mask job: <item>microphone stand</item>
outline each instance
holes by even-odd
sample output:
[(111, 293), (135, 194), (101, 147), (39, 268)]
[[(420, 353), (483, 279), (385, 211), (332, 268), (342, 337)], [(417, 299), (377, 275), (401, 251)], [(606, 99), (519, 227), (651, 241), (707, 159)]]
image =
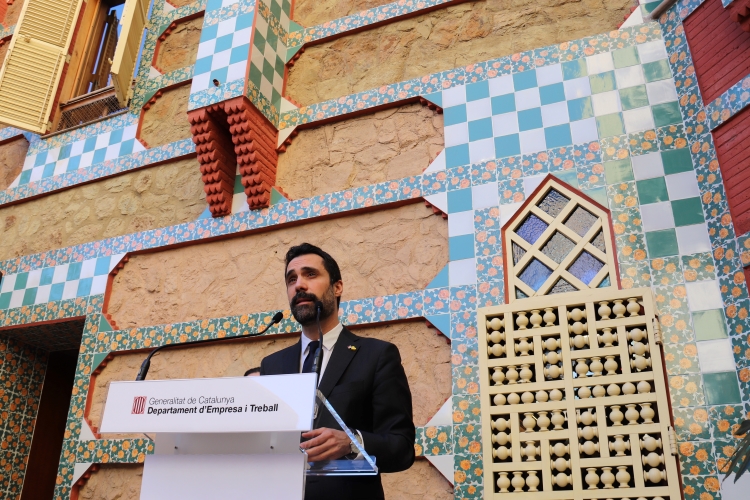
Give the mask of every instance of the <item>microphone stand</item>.
[(172, 344), (166, 344), (158, 347), (151, 351), (141, 365), (139, 372), (135, 380), (140, 381), (145, 380), (150, 366), (150, 361), (154, 354), (163, 349), (180, 346), (180, 347), (214, 342), (258, 336), (264, 333), (274, 325), (280, 322), (283, 318), (283, 312), (277, 312), (273, 317), (271, 322), (262, 330), (251, 334), (235, 337), (229, 337), (206, 339), (188, 342)]
[(323, 305), (321, 301), (316, 301), (315, 303), (317, 311), (317, 316), (316, 316), (319, 335), (319, 344), (318, 349), (316, 352), (314, 363), (314, 370), (313, 370), (316, 374), (316, 388), (320, 382), (320, 375), (322, 367), (323, 349), (323, 335), (320, 319), (321, 314)]

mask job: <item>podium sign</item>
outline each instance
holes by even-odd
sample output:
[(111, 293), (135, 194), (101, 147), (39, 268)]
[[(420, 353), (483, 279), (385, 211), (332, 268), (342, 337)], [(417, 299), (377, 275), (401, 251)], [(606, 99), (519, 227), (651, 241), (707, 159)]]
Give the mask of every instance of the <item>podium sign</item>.
[(147, 433), (151, 432), (186, 433), (280, 432), (305, 431), (312, 428), (315, 392), (315, 374), (296, 374), (278, 376), (111, 382), (101, 427), (101, 433)]
[(146, 457), (141, 490), (141, 500), (162, 500), (167, 497), (187, 500), (211, 498), (233, 499), (303, 498), (306, 457), (300, 450), (300, 433), (313, 427), (316, 374), (294, 374), (277, 376), (123, 382), (111, 382), (101, 425), (102, 433), (155, 433), (155, 453)]

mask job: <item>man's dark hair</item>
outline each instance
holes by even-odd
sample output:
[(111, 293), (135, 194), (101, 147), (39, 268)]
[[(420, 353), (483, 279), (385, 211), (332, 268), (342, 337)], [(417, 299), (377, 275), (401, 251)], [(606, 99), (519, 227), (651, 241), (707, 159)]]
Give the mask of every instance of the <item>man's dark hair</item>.
[(308, 243), (300, 243), (302, 244), (290, 247), (285, 256), (285, 276), (289, 263), (294, 259), (303, 255), (314, 254), (320, 256), (323, 260), (325, 268), (330, 278), (330, 284), (334, 284), (338, 281), (342, 280), (341, 273), (338, 264), (332, 256), (320, 248)]
[(255, 367), (248, 369), (244, 374), (244, 376), (248, 376), (255, 373), (260, 373), (260, 367)]

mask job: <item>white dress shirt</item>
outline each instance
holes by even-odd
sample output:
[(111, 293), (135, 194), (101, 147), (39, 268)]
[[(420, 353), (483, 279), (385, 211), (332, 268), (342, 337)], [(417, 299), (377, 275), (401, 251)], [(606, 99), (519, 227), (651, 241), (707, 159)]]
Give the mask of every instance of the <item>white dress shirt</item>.
[[(323, 356), (321, 370), (320, 374), (321, 380), (331, 356), (333, 350), (343, 328), (343, 326), (340, 322), (328, 332), (324, 332), (323, 341)], [(309, 345), (312, 341), (310, 338), (303, 334), (301, 336), (301, 351), (299, 367), (300, 373), (301, 371), (306, 357), (309, 351)]]

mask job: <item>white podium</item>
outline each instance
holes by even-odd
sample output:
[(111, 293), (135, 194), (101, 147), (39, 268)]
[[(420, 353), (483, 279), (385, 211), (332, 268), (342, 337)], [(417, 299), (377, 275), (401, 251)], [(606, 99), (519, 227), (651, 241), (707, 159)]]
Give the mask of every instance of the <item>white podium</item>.
[[(144, 500), (221, 498), (225, 500), (244, 499), (303, 499), (306, 474), (327, 475), (377, 475), (374, 460), (361, 450), (364, 460), (339, 460), (307, 465), (305, 453), (300, 449), (300, 433), (312, 429), (315, 410), (315, 373), (276, 376), (111, 382), (100, 431), (104, 433), (143, 433), (155, 439), (155, 453), (146, 457), (140, 498)], [(352, 434), (327, 401), (318, 392), (319, 404), (325, 405), (346, 433)]]

